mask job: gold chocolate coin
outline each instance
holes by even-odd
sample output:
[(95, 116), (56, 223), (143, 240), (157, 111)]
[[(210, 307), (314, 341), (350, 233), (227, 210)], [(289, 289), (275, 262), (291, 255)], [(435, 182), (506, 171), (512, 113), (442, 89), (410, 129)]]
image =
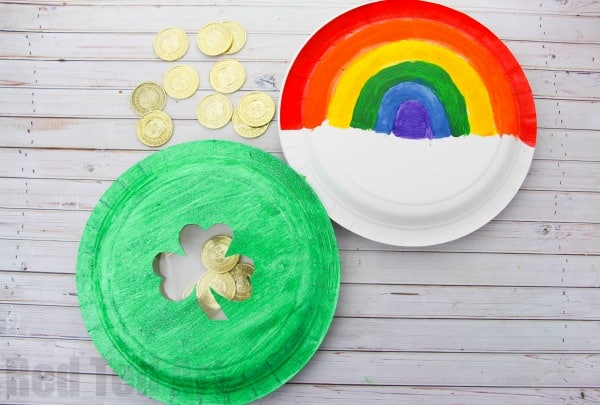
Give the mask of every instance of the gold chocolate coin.
[(233, 127), (236, 133), (242, 137), (250, 139), (259, 137), (267, 131), (269, 124), (267, 124), (261, 127), (252, 127), (243, 122), (240, 118), (237, 109), (233, 114), (231, 119)]
[(199, 122), (205, 127), (211, 129), (216, 129), (221, 128), (229, 122), (233, 113), (233, 105), (229, 99), (224, 95), (215, 93), (208, 95), (202, 99), (200, 101), (197, 106), (196, 115)]
[(252, 276), (254, 272), (254, 267), (253, 265), (249, 263), (241, 262), (236, 265), (232, 271), (233, 272), (237, 272), (245, 275), (248, 277)]
[(173, 123), (169, 115), (162, 111), (152, 111), (139, 118), (136, 130), (139, 140), (144, 144), (151, 147), (157, 147), (162, 145), (169, 141), (173, 133)]
[(228, 54), (233, 54), (238, 52), (245, 46), (247, 38), (246, 30), (244, 28), (240, 23), (233, 21), (229, 21), (221, 23), (228, 28), (232, 35), (233, 39), (232, 44), (229, 50), (224, 53)]
[(223, 235), (217, 235), (208, 240), (205, 244), (201, 253), (201, 259), (203, 264), (207, 270), (218, 273), (226, 273), (235, 267), (235, 266), (239, 261), (240, 255), (225, 256), (231, 242), (231, 238)]
[(236, 60), (230, 59), (225, 59), (214, 64), (210, 71), (209, 80), (213, 89), (221, 93), (225, 93), (227, 94), (232, 93), (240, 89), (244, 83), (246, 78), (246, 74), (244, 66)]
[(199, 76), (196, 70), (191, 66), (182, 64), (174, 66), (167, 71), (163, 79), (163, 87), (168, 95), (176, 99), (184, 99), (193, 95), (197, 90), (199, 86)]
[(234, 301), (242, 301), (247, 299), (251, 296), (252, 290), (252, 285), (250, 281), (250, 277), (254, 271), (254, 267), (250, 264), (246, 263), (238, 263), (236, 266), (229, 274), (231, 274), (235, 282), (235, 292)]
[(197, 35), (197, 44), (201, 52), (210, 56), (215, 56), (223, 54), (231, 48), (233, 41), (233, 36), (230, 30), (224, 25), (220, 23), (209, 23), (200, 29)]
[(185, 55), (189, 47), (189, 39), (187, 35), (183, 30), (176, 28), (168, 28), (159, 32), (154, 39), (154, 50), (157, 56), (162, 59), (168, 61), (173, 61), (178, 59)]
[(196, 284), (196, 296), (201, 307), (212, 310), (217, 310), (221, 308), (212, 294), (211, 289), (226, 299), (231, 300), (235, 297), (235, 282), (233, 278), (230, 274), (226, 273), (221, 274), (212, 272), (204, 272)]
[(251, 92), (242, 98), (239, 103), (237, 109), (240, 120), (249, 126), (254, 127), (261, 127), (269, 123), (273, 119), (275, 112), (275, 104), (271, 97), (264, 93), (260, 92)]
[(137, 86), (133, 91), (131, 97), (131, 105), (133, 110), (140, 116), (152, 111), (163, 109), (166, 103), (166, 94), (163, 88), (159, 84), (152, 82), (144, 82)]

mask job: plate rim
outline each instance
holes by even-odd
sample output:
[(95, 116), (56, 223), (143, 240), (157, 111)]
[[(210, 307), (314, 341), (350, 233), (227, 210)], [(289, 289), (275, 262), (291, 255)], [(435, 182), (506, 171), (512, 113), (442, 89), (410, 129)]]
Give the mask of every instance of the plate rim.
[[(315, 184), (310, 173), (302, 173), (324, 203), (330, 218), (343, 228), (362, 237), (378, 243), (401, 247), (427, 247), (451, 242), (469, 235), (485, 226), (500, 214), (510, 203), (519, 191), (530, 169), (537, 142), (532, 146), (527, 145), (519, 139), (526, 148), (521, 148), (519, 155), (519, 168), (512, 178), (504, 182), (519, 184), (506, 193), (499, 201), (493, 200), (490, 204), (496, 208), (490, 211), (493, 215), (489, 214), (483, 218), (473, 219), (472, 224), (459, 232), (453, 231), (436, 237), (428, 236), (418, 236), (408, 239), (403, 235), (381, 236), (377, 232), (373, 233), (372, 224), (362, 225), (360, 220), (351, 211), (340, 209), (339, 199), (333, 201), (336, 207), (332, 213), (328, 203), (333, 199)], [(283, 77), (281, 93), (283, 93), (292, 68), (298, 57), (315, 34), (324, 29), (331, 21), (344, 15), (362, 8), (367, 8), (376, 3), (383, 3), (389, 0), (377, 0), (373, 2), (356, 5), (334, 15), (314, 30), (295, 52)], [(295, 158), (299, 149), (298, 144), (293, 144), (290, 148), (288, 140), (284, 139), (290, 136), (304, 136), (300, 134), (289, 134), (298, 130), (283, 130), (281, 126), (282, 96), (278, 101), (278, 134), (284, 156), (289, 165), (297, 171), (305, 171), (303, 167), (299, 167), (289, 162)], [(426, 1), (418, 1), (431, 6), (446, 9), (462, 14), (477, 24), (483, 27), (499, 41), (504, 43), (492, 30), (464, 12), (445, 5)], [(529, 92), (533, 100), (533, 94), (529, 83), (519, 62), (520, 73), (527, 81)], [(343, 218), (354, 216), (353, 220), (349, 223)], [(513, 53), (509, 50), (514, 59), (519, 63)], [(498, 137), (512, 136), (499, 134)]]
[[(256, 153), (260, 153), (266, 159), (270, 159), (273, 164), (289, 171), (290, 175), (300, 184), (306, 185), (306, 190), (320, 208), (321, 221), (330, 225), (323, 233), (331, 238), (326, 258), (331, 261), (330, 276), (330, 285), (334, 287), (329, 293), (332, 299), (322, 306), (322, 329), (306, 334), (310, 338), (298, 345), (296, 352), (282, 362), (287, 371), (285, 375), (278, 375), (275, 371), (256, 383), (244, 387), (241, 394), (234, 392), (235, 395), (228, 394), (224, 400), (220, 400), (221, 395), (206, 394), (202, 399), (208, 403), (243, 403), (261, 398), (271, 393), (283, 385), (303, 368), (313, 357), (325, 338), (333, 320), (339, 296), (341, 272), (338, 246), (333, 229), (325, 210), (317, 196), (309, 185), (292, 169), (282, 161), (261, 149), (235, 142), (216, 140), (199, 140), (176, 145), (157, 152), (136, 163), (115, 180), (113, 184), (105, 191), (90, 215), (83, 232), (79, 245), (76, 267), (76, 280), (79, 303), (85, 326), (94, 344), (105, 360), (124, 381), (145, 395), (158, 400), (168, 402), (174, 399), (178, 394), (171, 391), (169, 387), (163, 387), (144, 378), (141, 383), (139, 378), (140, 372), (129, 362), (128, 358), (122, 355), (113, 343), (111, 333), (105, 329), (101, 318), (94, 286), (90, 281), (99, 279), (100, 275), (94, 278), (93, 273), (102, 270), (93, 265), (93, 253), (101, 239), (100, 230), (97, 226), (99, 220), (104, 220), (111, 212), (111, 207), (104, 198), (116, 193), (118, 200), (128, 184), (127, 180), (134, 176), (134, 184), (146, 175), (144, 164), (150, 159), (158, 165), (164, 156), (175, 150), (186, 150), (187, 157), (192, 150), (215, 147), (228, 149), (228, 153), (244, 150), (249, 158), (256, 159)], [(196, 392), (195, 401), (190, 403), (195, 403), (204, 394)], [(193, 394), (185, 392), (186, 397)], [(178, 402), (184, 398), (178, 397)]]

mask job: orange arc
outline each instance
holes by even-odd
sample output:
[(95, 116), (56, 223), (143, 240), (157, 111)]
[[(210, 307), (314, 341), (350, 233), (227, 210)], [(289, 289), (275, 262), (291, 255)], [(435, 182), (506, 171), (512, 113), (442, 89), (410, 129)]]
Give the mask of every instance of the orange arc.
[(513, 72), (506, 72), (499, 64), (494, 54), (475, 39), (459, 31), (454, 27), (436, 21), (413, 18), (396, 18), (382, 22), (373, 23), (356, 32), (331, 46), (316, 65), (306, 85), (303, 102), (302, 123), (304, 128), (314, 128), (321, 125), (326, 118), (330, 100), (344, 66), (367, 51), (386, 43), (403, 39), (416, 39), (441, 45), (453, 50), (469, 61), (481, 77), (488, 91), (494, 112), (495, 125), (500, 134), (511, 134), (518, 135), (520, 131), (519, 115), (513, 90), (507, 80), (506, 75)]

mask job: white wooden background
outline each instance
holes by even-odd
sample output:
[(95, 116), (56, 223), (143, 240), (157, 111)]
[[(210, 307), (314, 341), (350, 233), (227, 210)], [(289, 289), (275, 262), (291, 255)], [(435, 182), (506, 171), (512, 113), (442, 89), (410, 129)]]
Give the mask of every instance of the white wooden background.
[[(293, 380), (260, 403), (553, 404), (599, 403), (600, 395), (600, 1), (583, 0), (439, 0), (483, 22), (504, 40), (523, 66), (533, 88), (538, 112), (538, 144), (530, 172), (518, 196), (497, 218), (477, 232), (451, 243), (422, 249), (400, 249), (371, 242), (336, 227), (342, 259), (342, 285), (337, 314), (326, 340), (311, 362)], [(282, 157), (275, 124), (259, 139), (246, 141), (234, 135), (231, 127), (215, 132), (202, 129), (193, 116), (196, 102), (208, 91), (208, 71), (214, 60), (200, 54), (194, 43), (196, 30), (210, 20), (239, 20), (249, 31), (247, 47), (237, 55), (247, 68), (249, 81), (232, 99), (236, 100), (249, 90), (264, 90), (277, 99), (289, 62), (313, 30), (360, 0), (200, 0), (94, 1), (0, 1), (0, 348), (0, 403), (65, 404), (154, 403), (129, 389), (101, 360), (84, 327), (78, 306), (74, 274), (78, 242), (85, 222), (97, 199), (126, 168), (152, 153), (135, 138), (136, 117), (129, 107), (130, 91), (141, 81), (159, 81), (170, 64), (156, 59), (151, 46), (155, 32), (172, 25), (185, 29), (192, 39), (190, 50), (183, 60), (193, 64), (201, 73), (201, 91), (188, 101), (169, 100), (167, 110), (175, 119), (175, 134), (169, 145), (197, 139), (220, 138), (252, 144)]]

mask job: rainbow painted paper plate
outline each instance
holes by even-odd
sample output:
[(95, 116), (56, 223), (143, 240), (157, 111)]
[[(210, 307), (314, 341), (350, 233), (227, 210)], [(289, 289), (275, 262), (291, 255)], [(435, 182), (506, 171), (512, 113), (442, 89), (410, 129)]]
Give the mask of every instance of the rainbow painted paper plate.
[[(340, 275), (339, 256), (331, 222), (314, 192), (300, 176), (280, 160), (261, 150), (233, 142), (215, 141), (199, 141), (174, 146), (154, 154), (135, 165), (115, 181), (102, 197), (90, 217), (81, 240), (77, 266), (77, 289), (85, 324), (98, 350), (117, 374), (142, 393), (167, 403), (188, 404), (234, 404), (250, 402), (264, 396), (284, 384), (304, 366), (317, 350), (332, 321), (338, 296)], [(252, 295), (243, 301), (230, 301), (213, 291), (214, 297), (228, 320), (210, 319), (198, 304), (195, 294), (176, 300), (166, 299), (161, 292), (163, 279), (153, 269), (155, 256), (167, 252), (182, 256), (191, 251), (178, 242), (181, 230), (191, 223), (205, 230), (225, 224), (234, 232), (227, 255), (240, 254), (253, 259)]]
[(330, 217), (344, 227), (369, 239), (399, 246), (422, 246), (442, 243), (467, 235), (493, 219), (513, 198), (528, 172), (536, 141), (536, 115), (531, 89), (519, 63), (503, 43), (485, 27), (468, 16), (443, 6), (426, 2), (387, 0), (363, 5), (334, 18), (314, 34), (299, 52), (288, 71), (280, 101), (280, 139), (285, 156), (291, 166), (304, 175), (322, 200)]

